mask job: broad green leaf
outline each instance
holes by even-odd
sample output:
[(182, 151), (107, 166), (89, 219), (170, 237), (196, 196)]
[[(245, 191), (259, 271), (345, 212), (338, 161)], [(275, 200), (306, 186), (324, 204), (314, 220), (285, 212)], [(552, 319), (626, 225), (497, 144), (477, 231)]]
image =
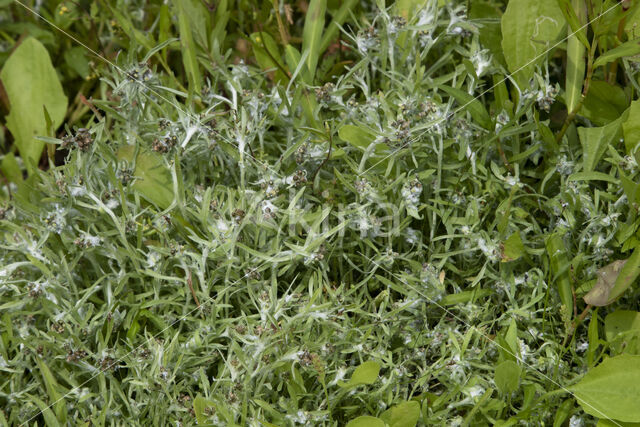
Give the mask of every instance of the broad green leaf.
[(357, 418), (350, 421), (346, 424), (346, 427), (385, 427), (385, 422), (378, 418), (370, 416), (361, 416)]
[(396, 405), (387, 410), (380, 415), (380, 419), (392, 427), (414, 427), (417, 423), (420, 417), (420, 404), (415, 401), (407, 401)]
[(637, 146), (640, 142), (640, 100), (636, 100), (631, 103), (628, 116), (622, 125), (625, 144), (627, 154), (632, 155), (636, 158), (636, 160), (640, 159), (640, 154)]
[(518, 364), (511, 360), (505, 360), (496, 366), (495, 371), (494, 381), (498, 389), (503, 395), (508, 394), (514, 391), (518, 388), (520, 378), (521, 370)]
[(627, 261), (625, 260), (617, 260), (603, 267), (598, 270), (598, 277), (596, 283), (592, 289), (583, 297), (586, 303), (595, 306), (604, 306), (609, 304), (609, 296), (620, 274), (623, 267)]
[(629, 103), (623, 89), (618, 85), (612, 85), (605, 81), (601, 80), (592, 80), (589, 91), (578, 114), (587, 118), (593, 123), (598, 126), (603, 126), (621, 117), (627, 108)]
[(560, 3), (565, 16), (570, 24), (568, 29), (567, 54), (567, 61), (565, 83), (565, 103), (569, 112), (574, 111), (578, 104), (581, 97), (583, 83), (585, 72), (585, 64), (586, 50), (589, 44), (586, 38), (586, 29), (581, 29), (587, 19), (586, 0), (561, 0)]
[(607, 315), (604, 322), (605, 326), (605, 336), (611, 347), (617, 353), (640, 354), (640, 313), (635, 311), (625, 310), (618, 310)]
[(521, 257), (525, 252), (525, 248), (520, 236), (520, 232), (515, 232), (503, 243), (502, 247), (501, 262), (507, 262), (515, 260)]
[(594, 69), (598, 67), (606, 64), (620, 58), (625, 57), (632, 56), (640, 54), (640, 39), (634, 39), (624, 43), (616, 48), (609, 50), (602, 55), (597, 58), (593, 64)]
[[(170, 172), (164, 165), (161, 155), (151, 152), (141, 152), (138, 153), (135, 163), (134, 175), (136, 179), (133, 185), (133, 189), (137, 191), (146, 199), (163, 209), (167, 208), (173, 201), (174, 196), (173, 191), (173, 184)], [(131, 165), (133, 162), (133, 157), (135, 150), (134, 146), (128, 145), (119, 149), (117, 154), (118, 160), (127, 160)]]
[(606, 150), (609, 144), (612, 143), (621, 130), (622, 118), (620, 118), (602, 127), (589, 127), (591, 128), (582, 127), (578, 128), (579, 139), (583, 148), (583, 172), (589, 172), (594, 170), (598, 162)]
[(15, 139), (15, 143), (27, 167), (27, 171), (32, 172), (37, 164), (45, 144), (34, 137), (39, 135), (54, 136), (48, 133), (43, 106), (45, 106), (51, 118), (54, 129), (60, 126), (65, 116), (67, 107), (67, 100), (46, 48), (35, 38), (29, 37), (18, 46), (5, 63), (0, 75), (10, 103), (10, 112), (6, 119), (7, 126)]
[(528, 81), (532, 77), (536, 65), (542, 62), (548, 51), (564, 32), (566, 22), (561, 10), (558, 6), (556, 0), (510, 0), (501, 21), (502, 37), (502, 46), (506, 62), (509, 70), (522, 88), (528, 87)]
[(568, 388), (574, 395), (585, 412), (596, 417), (618, 420), (625, 422), (640, 422), (640, 372), (640, 356), (624, 354), (606, 359), (599, 365), (592, 369), (576, 384)]
[[(196, 46), (193, 39), (192, 30), (192, 24), (185, 5), (182, 0), (173, 0), (177, 9), (181, 46), (182, 44), (182, 57), (189, 84), (189, 90), (199, 95), (201, 90), (201, 77), (197, 57)], [(153, 49), (152, 45), (149, 49)]]
[(482, 103), (478, 99), (459, 89), (444, 85), (439, 87), (455, 99), (459, 104), (459, 108), (463, 108), (469, 112), (474, 120), (485, 129), (489, 130), (493, 130), (493, 124), (488, 112)]
[(307, 64), (312, 80), (313, 79), (318, 61), (322, 53), (321, 48), (322, 35), (325, 22), (326, 0), (311, 0), (309, 4), (305, 19), (303, 31), (302, 52), (308, 51)]
[(370, 384), (374, 383), (377, 379), (380, 371), (380, 366), (377, 362), (373, 361), (368, 361), (363, 363), (355, 369), (350, 379), (344, 386), (354, 386), (364, 384)]
[(622, 268), (610, 293), (608, 303), (612, 303), (614, 301), (628, 288), (633, 284), (640, 273), (640, 247), (636, 247), (627, 261)]

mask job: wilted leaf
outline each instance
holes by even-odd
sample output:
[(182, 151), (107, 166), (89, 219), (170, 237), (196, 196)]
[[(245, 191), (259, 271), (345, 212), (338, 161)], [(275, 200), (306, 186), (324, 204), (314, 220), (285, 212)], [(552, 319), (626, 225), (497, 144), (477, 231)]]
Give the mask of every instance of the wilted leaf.
[(34, 137), (42, 135), (53, 136), (48, 133), (43, 106), (45, 106), (50, 115), (53, 127), (57, 128), (62, 122), (66, 113), (67, 100), (47, 50), (39, 41), (31, 37), (26, 39), (19, 45), (6, 62), (0, 74), (1, 79), (10, 102), (10, 112), (6, 119), (7, 126), (14, 137), (16, 145), (29, 171), (33, 170), (32, 162), (37, 164), (45, 144)]
[(576, 398), (586, 413), (601, 418), (606, 418), (628, 422), (640, 422), (640, 369), (640, 356), (623, 354), (618, 356), (606, 359), (599, 365), (588, 372), (580, 382), (569, 388)]
[(597, 273), (598, 278), (593, 288), (583, 297), (586, 303), (595, 306), (604, 306), (608, 304), (610, 294), (615, 284), (620, 272), (627, 261), (628, 260), (619, 260), (611, 263), (606, 266), (599, 269)]

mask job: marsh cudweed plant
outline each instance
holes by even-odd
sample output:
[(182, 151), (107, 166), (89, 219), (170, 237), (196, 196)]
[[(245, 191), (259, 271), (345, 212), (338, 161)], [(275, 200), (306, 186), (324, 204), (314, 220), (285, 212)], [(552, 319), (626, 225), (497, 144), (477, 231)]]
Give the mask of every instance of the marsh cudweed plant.
[[(73, 405), (73, 417), (90, 420), (100, 411), (111, 424), (126, 419), (153, 419), (160, 423), (257, 424), (265, 420), (278, 425), (341, 425), (360, 415), (377, 415), (405, 400), (420, 399), (425, 424), (479, 423), (513, 416), (532, 397), (556, 386), (549, 378), (575, 378), (584, 367), (586, 332), (581, 330), (576, 351), (566, 354), (557, 338), (564, 330), (545, 246), (545, 236), (557, 231), (576, 264), (571, 273), (576, 285), (596, 278), (597, 269), (620, 255), (621, 224), (636, 224), (627, 191), (607, 184), (620, 171), (631, 176), (638, 171), (635, 155), (612, 155), (598, 164), (598, 180), (581, 179), (584, 157), (580, 144), (552, 144), (544, 129), (563, 96), (552, 68), (544, 62), (526, 87), (511, 86), (513, 98), (498, 106), (493, 75), (507, 75), (502, 56), (482, 33), (491, 23), (475, 7), (433, 0), (412, 12), (361, 1), (354, 19), (339, 28), (340, 40), (320, 60), (312, 76), (304, 66), (294, 75), (295, 51), (281, 52), (279, 41), (261, 57), (241, 56), (211, 28), (194, 25), (191, 43), (198, 49), (199, 91), (192, 90), (196, 73), (186, 65), (185, 74), (165, 72), (180, 63), (172, 40), (149, 56), (149, 47), (133, 41), (118, 44), (117, 69), (100, 68), (100, 118), (84, 116), (59, 141), (63, 164), (34, 172), (27, 187), (3, 186), (1, 192), (12, 205), (0, 210), (0, 294), (4, 333), (0, 370), (29, 373), (1, 385), (0, 399), (11, 424), (24, 421), (40, 410), (31, 397), (53, 404), (57, 394), (83, 384), (50, 411), (57, 413)], [(144, 11), (136, 0), (121, 3), (133, 27), (169, 31), (182, 25), (170, 5)], [(522, 370), (537, 369), (549, 377), (522, 375), (522, 388), (498, 397), (492, 366), (517, 357)], [(359, 365), (373, 359), (382, 368), (372, 384), (348, 385)], [(275, 14), (264, 20), (265, 30), (276, 35), (298, 31), (281, 1), (282, 33)], [(553, 422), (554, 412), (536, 402), (529, 413), (531, 424)], [(244, 26), (243, 19), (232, 19), (228, 28), (242, 47)], [(125, 39), (127, 20), (106, 28)], [(211, 13), (224, 22), (226, 2), (218, 2)], [(474, 104), (468, 108), (474, 96), (486, 107), (487, 122)], [(187, 2), (199, 13), (211, 2)], [(549, 407), (556, 408), (562, 400), (552, 395)], [(569, 422), (578, 426), (582, 415), (573, 415)], [(51, 372), (58, 385), (46, 383)]]

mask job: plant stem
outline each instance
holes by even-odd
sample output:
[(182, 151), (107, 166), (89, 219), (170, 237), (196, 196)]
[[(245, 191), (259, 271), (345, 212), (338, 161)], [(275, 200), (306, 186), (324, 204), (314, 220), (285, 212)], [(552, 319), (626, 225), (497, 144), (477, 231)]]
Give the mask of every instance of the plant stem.
[(285, 46), (288, 45), (289, 41), (289, 35), (288, 35), (285, 27), (279, 12), (279, 0), (272, 0), (273, 4), (274, 12), (275, 12), (282, 43), (284, 47)]

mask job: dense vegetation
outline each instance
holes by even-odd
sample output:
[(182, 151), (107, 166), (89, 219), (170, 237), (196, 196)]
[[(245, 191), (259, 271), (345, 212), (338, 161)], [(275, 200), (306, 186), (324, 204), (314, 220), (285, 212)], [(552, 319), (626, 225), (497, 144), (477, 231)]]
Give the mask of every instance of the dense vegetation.
[(634, 281), (640, 273), (639, 203), (640, 81), (640, 4), (631, 0), (400, 0), (396, 1), (278, 0), (136, 0), (66, 1), (0, 0), (0, 385), (0, 425), (346, 425), (354, 426), (475, 425), (634, 425), (640, 421), (640, 292)]

